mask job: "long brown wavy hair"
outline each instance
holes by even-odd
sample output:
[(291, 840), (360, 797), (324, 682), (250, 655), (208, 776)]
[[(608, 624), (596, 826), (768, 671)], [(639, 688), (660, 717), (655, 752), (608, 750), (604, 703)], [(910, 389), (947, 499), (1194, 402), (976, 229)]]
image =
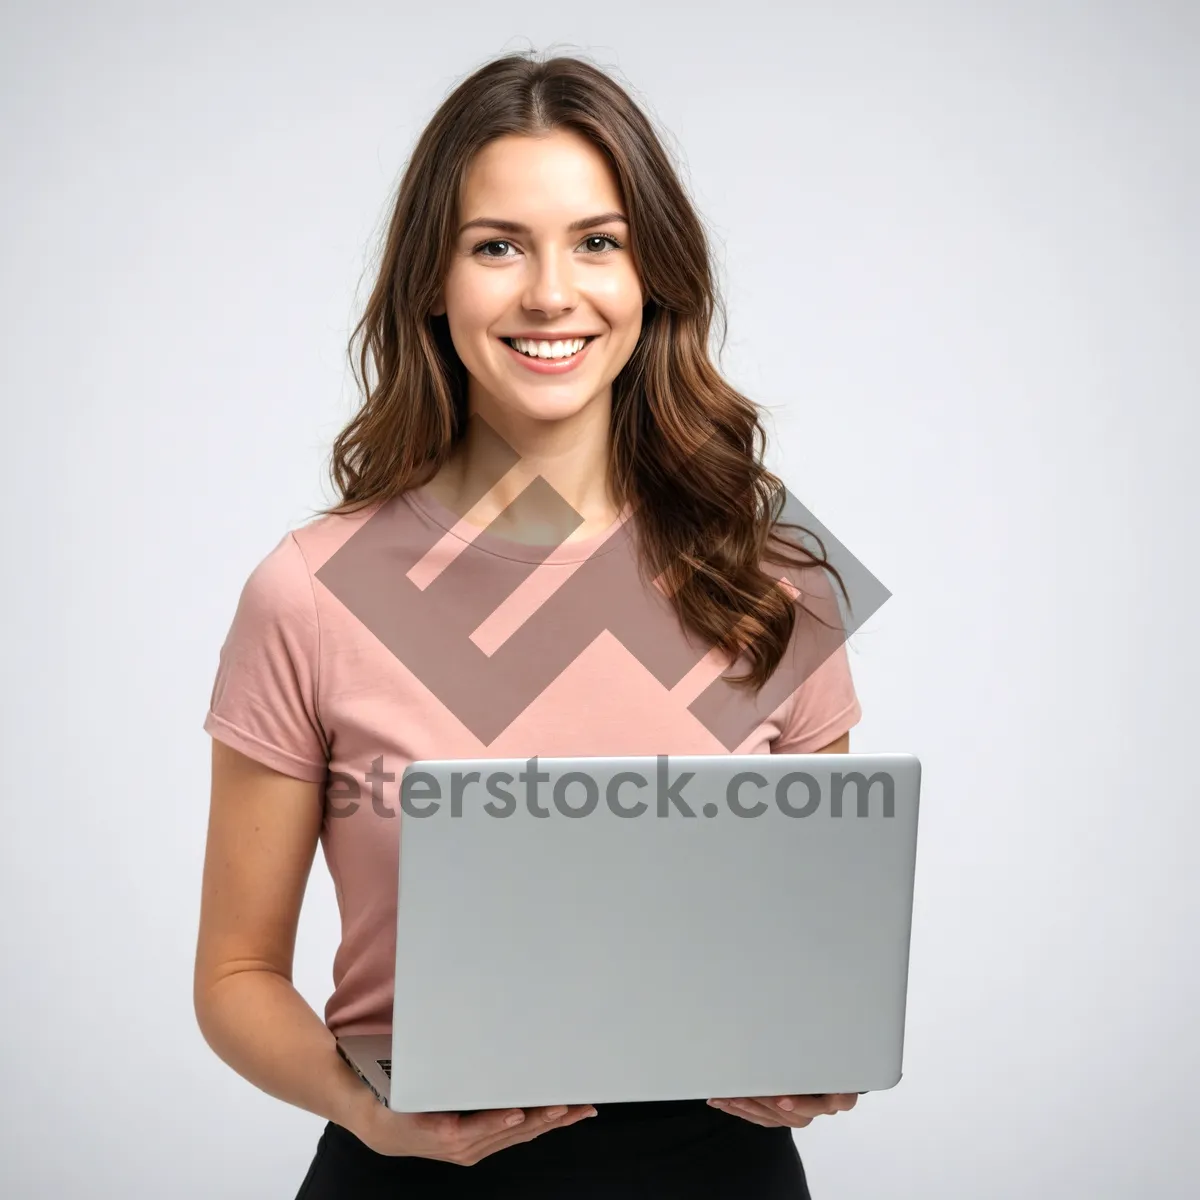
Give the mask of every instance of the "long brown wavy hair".
[(786, 488), (761, 462), (767, 439), (756, 404), (730, 387), (710, 361), (708, 346), (713, 316), (719, 312), (724, 343), (725, 309), (716, 289), (706, 233), (648, 117), (618, 83), (585, 59), (527, 52), (496, 58), (471, 74), (450, 93), (421, 134), (403, 173), (387, 230), (376, 282), (349, 344), (351, 364), (365, 400), (331, 447), (330, 476), (341, 499), (321, 514), (347, 514), (424, 484), (444, 465), (467, 427), (467, 373), (451, 342), (446, 317), (429, 315), (451, 260), (461, 177), (475, 155), (492, 140), (509, 135), (540, 136), (562, 128), (582, 135), (600, 150), (616, 175), (629, 221), (630, 246), (647, 296), (639, 342), (614, 382), (608, 468), (613, 497), (634, 509), (640, 569), (663, 586), (685, 628), (707, 645), (748, 662), (746, 673), (726, 679), (758, 689), (770, 678), (788, 647), (802, 602), (787, 593), (762, 564), (827, 569), (846, 588), (815, 533), (819, 556), (784, 537), (780, 520)]

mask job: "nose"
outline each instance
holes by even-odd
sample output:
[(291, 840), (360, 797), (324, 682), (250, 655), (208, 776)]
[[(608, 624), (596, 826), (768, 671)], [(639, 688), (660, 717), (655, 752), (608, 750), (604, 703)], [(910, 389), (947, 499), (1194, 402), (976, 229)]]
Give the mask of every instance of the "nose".
[(561, 254), (554, 251), (543, 253), (532, 260), (523, 300), (524, 307), (530, 311), (539, 312), (551, 319), (574, 309), (577, 303), (577, 288), (570, 259), (571, 251), (567, 250)]

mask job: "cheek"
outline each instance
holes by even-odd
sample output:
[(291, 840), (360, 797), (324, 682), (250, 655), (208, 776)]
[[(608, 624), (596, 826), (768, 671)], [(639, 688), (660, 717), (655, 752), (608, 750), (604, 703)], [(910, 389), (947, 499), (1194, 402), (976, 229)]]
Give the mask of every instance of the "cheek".
[(640, 325), (643, 303), (640, 284), (635, 274), (631, 272), (611, 277), (593, 294), (597, 304), (607, 316), (610, 324), (626, 329)]
[(510, 285), (500, 278), (501, 271), (485, 271), (452, 273), (445, 284), (445, 293), (448, 318), (452, 331), (465, 338), (487, 331), (504, 313), (511, 304)]

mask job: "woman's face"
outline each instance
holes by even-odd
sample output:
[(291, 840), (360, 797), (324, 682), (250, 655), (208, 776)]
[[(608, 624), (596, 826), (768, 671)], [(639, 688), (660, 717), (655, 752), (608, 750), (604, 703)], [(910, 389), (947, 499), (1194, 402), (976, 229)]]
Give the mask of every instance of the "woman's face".
[(604, 157), (589, 141), (572, 131), (559, 130), (542, 137), (506, 136), (487, 145), (472, 162), (462, 181), (457, 232), (449, 269), (433, 314), (446, 314), (453, 345), (470, 375), (469, 397), (471, 412), (493, 413), (501, 426), (525, 418), (549, 422), (572, 417), (595, 402), (611, 403), (611, 383), (630, 358), (641, 331), (644, 297), (629, 245), (628, 227), (616, 180)]

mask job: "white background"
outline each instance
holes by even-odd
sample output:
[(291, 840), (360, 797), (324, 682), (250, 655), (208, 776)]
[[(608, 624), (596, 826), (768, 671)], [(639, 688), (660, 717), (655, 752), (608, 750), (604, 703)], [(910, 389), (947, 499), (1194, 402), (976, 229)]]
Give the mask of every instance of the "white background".
[[(4, 766), (1, 1193), (22, 1197), (292, 1197), (323, 1122), (259, 1093), (204, 1045), (191, 1012), (191, 977), (207, 806), (209, 740), (201, 728), (220, 647), (244, 578), (284, 533), (334, 497), (322, 477), (330, 441), (353, 410), (345, 341), (366, 297), (376, 236), (411, 143), (449, 89), (493, 54), (532, 46), (588, 54), (630, 86), (664, 133), (715, 241), (731, 322), (721, 366), (733, 384), (772, 410), (771, 462), (795, 493), (895, 594), (850, 645), (864, 715), (854, 748), (918, 752), (925, 765), (904, 1081), (796, 1134), (817, 1200), (1195, 1196), (1197, 1046), (1197, 785), (1187, 763), (1196, 723), (1197, 418), (1200, 9), (1193, 3), (650, 4), (9, 4), (0, 19), (3, 189)], [(333, 890), (319, 857), (300, 928), (296, 982), (319, 1013), (328, 995), (338, 928)]]

